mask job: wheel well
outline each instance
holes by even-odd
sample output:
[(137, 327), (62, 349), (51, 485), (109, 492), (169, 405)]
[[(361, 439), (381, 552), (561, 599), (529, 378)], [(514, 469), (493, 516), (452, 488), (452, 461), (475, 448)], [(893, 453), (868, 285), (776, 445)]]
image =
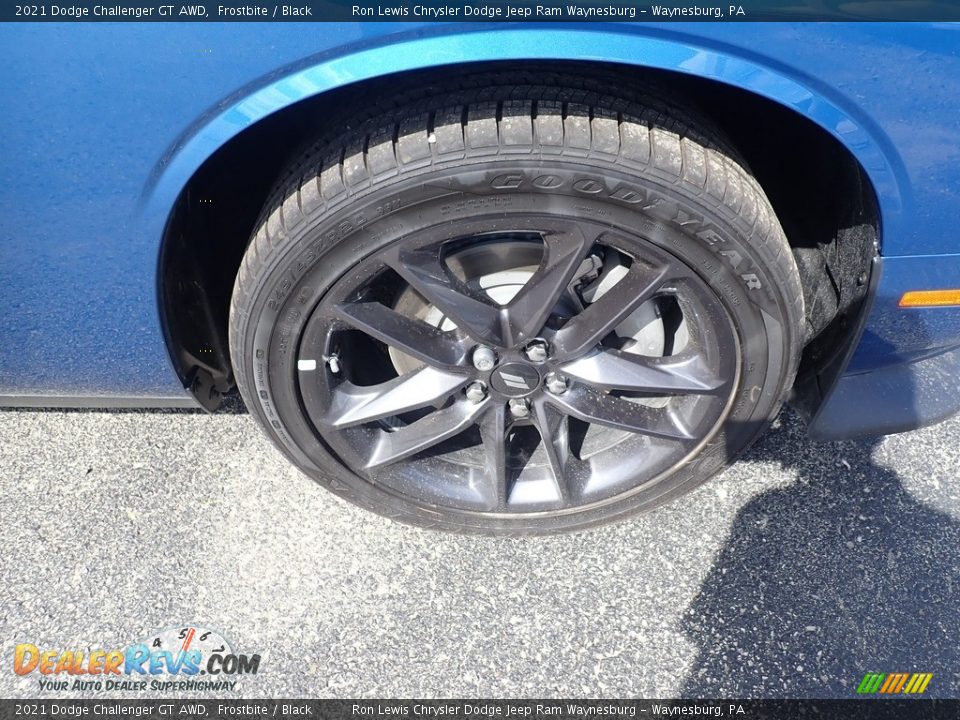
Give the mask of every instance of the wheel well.
[(807, 341), (795, 395), (802, 410), (813, 413), (841, 358), (858, 334), (852, 331), (865, 305), (869, 274), (879, 232), (879, 214), (872, 186), (855, 157), (826, 131), (788, 108), (749, 92), (706, 79), (671, 72), (594, 63), (552, 63), (548, 66), (535, 63), (488, 63), (411, 72), (350, 85), (293, 105), (245, 130), (213, 154), (192, 177), (179, 196), (168, 223), (160, 255), (159, 284), (164, 331), (177, 373), (201, 404), (213, 410), (233, 383), (228, 347), (227, 322), (233, 284), (248, 241), (270, 191), (283, 170), (304, 144), (327, 132), (337, 132), (358, 120), (371, 97), (409, 96), (411, 86), (427, 92), (471, 69), (505, 69), (534, 78), (538, 72), (617, 75), (618, 82), (656, 87), (679, 103), (693, 105), (727, 134), (768, 195), (794, 251), (804, 286)]

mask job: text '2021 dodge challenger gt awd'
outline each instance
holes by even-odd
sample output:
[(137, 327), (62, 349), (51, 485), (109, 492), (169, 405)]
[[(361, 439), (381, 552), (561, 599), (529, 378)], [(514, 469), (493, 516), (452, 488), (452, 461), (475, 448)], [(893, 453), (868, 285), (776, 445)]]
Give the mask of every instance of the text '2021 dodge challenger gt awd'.
[(946, 23), (750, 23), (444, 24), (329, 23), (139, 24), (13, 24), (0, 27), (6, 60), (0, 118), (0, 404), (16, 406), (201, 406), (211, 410), (236, 386), (255, 421), (292, 462), (326, 488), (358, 504), (402, 521), (458, 531), (518, 534), (579, 529), (655, 507), (692, 489), (729, 464), (764, 430), (787, 399), (801, 411), (817, 439), (839, 439), (901, 431), (936, 421), (960, 409), (960, 30)]

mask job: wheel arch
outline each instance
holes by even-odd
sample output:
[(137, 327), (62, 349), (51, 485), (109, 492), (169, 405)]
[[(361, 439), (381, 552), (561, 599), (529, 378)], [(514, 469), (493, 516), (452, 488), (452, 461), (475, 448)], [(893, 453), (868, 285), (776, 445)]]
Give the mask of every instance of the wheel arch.
[[(226, 318), (234, 277), (261, 204), (291, 154), (310, 133), (316, 133), (331, 106), (360, 101), (364, 93), (388, 92), (393, 78), (428, 78), (469, 65), (563, 63), (582, 72), (601, 67), (635, 79), (670, 85), (670, 91), (727, 107), (708, 113), (727, 131), (736, 127), (736, 118), (759, 108), (775, 142), (795, 129), (820, 148), (819, 160), (843, 169), (832, 190), (840, 190), (849, 201), (834, 211), (849, 218), (843, 222), (873, 228), (857, 240), (861, 244), (879, 241), (882, 215), (886, 228), (900, 215), (907, 186), (903, 169), (893, 145), (865, 116), (788, 69), (741, 57), (726, 48), (707, 48), (673, 37), (642, 37), (604, 30), (552, 30), (544, 32), (519, 29), (467, 33), (453, 37), (421, 37), (302, 64), (272, 74), (220, 103), (217, 110), (193, 124), (167, 149), (142, 192), (142, 212), (165, 225), (158, 266), (159, 307), (168, 349), (179, 378), (203, 406), (213, 408), (233, 382), (226, 336)], [(842, 312), (829, 306), (810, 333), (833, 335), (849, 335), (863, 303), (852, 302), (842, 323), (833, 322)], [(794, 168), (753, 168), (766, 188), (761, 174), (769, 173), (783, 198), (770, 197), (786, 226), (799, 211), (789, 199), (785, 178)], [(770, 149), (753, 137), (735, 137), (733, 141), (751, 165), (764, 164)], [(813, 258), (804, 285), (819, 286), (832, 279), (824, 261)], [(815, 377), (823, 359), (819, 350), (805, 357), (806, 375)], [(810, 242), (812, 246), (838, 243), (835, 237)], [(861, 274), (860, 266), (841, 268), (852, 277)], [(832, 348), (837, 344), (832, 336), (822, 347)], [(596, 47), (604, 47), (603, 58), (597, 58)], [(791, 243), (803, 229), (794, 230)]]

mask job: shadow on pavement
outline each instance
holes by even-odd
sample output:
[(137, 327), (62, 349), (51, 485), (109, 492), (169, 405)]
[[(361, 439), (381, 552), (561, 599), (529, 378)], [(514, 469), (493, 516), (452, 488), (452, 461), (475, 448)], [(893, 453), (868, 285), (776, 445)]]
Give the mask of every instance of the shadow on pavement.
[(763, 436), (744, 459), (779, 464), (798, 473), (795, 484), (763, 493), (740, 510), (733, 523), (730, 536), (682, 622), (682, 629), (700, 650), (681, 690), (686, 697), (856, 697), (856, 689), (865, 672), (933, 672), (926, 696), (955, 696), (960, 685), (960, 522), (918, 502), (905, 491), (896, 472), (876, 464), (872, 456), (878, 442), (815, 443), (807, 438), (802, 422), (791, 412), (783, 413), (781, 429)]

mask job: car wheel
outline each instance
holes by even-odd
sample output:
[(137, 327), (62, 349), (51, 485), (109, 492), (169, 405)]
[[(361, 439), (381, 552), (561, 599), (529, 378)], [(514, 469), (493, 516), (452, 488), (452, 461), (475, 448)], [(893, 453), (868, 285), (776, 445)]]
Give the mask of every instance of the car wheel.
[(649, 509), (692, 489), (732, 461), (773, 418), (792, 383), (798, 362), (803, 312), (801, 284), (786, 238), (763, 191), (715, 128), (655, 99), (560, 86), (510, 85), (449, 92), (386, 111), (309, 150), (292, 166), (264, 210), (237, 277), (230, 318), (231, 353), (238, 384), (252, 414), (279, 448), (314, 480), (359, 505), (408, 523), (459, 531), (517, 534), (579, 529)]

